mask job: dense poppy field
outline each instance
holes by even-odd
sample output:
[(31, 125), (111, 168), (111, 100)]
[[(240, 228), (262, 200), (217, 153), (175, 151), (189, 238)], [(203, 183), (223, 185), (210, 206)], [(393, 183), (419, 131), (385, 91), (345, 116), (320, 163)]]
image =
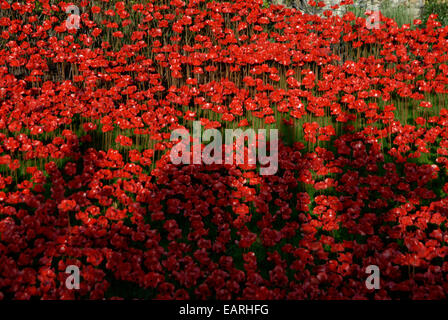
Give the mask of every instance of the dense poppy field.
[[(432, 15), (425, 26), (418, 20), (399, 28), (393, 20), (382, 17), (379, 28), (367, 28), (366, 20), (349, 13), (340, 18), (325, 7), (323, 16), (303, 14), (296, 10), (252, 0), (221, 2), (198, 0), (81, 1), (73, 3), (81, 10), (79, 28), (67, 29), (67, 3), (45, 0), (19, 2), (0, 0), (0, 299), (117, 299), (121, 298), (172, 299), (440, 299), (448, 296), (448, 184), (446, 166), (448, 159), (448, 30)], [(280, 129), (279, 166), (275, 175), (260, 175), (258, 166), (228, 165), (174, 165), (169, 161), (170, 131), (191, 125), (197, 119), (206, 128), (276, 128)], [(78, 265), (81, 275), (80, 290), (70, 290), (65, 285), (67, 265)], [(381, 289), (366, 289), (366, 266), (377, 265), (381, 271)], [(322, 8), (323, 3), (309, 3)]]

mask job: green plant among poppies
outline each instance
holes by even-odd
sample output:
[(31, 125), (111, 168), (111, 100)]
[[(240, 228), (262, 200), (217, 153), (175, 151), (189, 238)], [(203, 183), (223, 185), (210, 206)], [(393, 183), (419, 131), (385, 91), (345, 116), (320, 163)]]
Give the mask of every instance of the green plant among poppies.
[(422, 12), (422, 20), (425, 24), (427, 22), (430, 15), (432, 14), (436, 14), (438, 20), (443, 26), (447, 26), (448, 24), (448, 4), (446, 1), (438, 0), (426, 0)]

